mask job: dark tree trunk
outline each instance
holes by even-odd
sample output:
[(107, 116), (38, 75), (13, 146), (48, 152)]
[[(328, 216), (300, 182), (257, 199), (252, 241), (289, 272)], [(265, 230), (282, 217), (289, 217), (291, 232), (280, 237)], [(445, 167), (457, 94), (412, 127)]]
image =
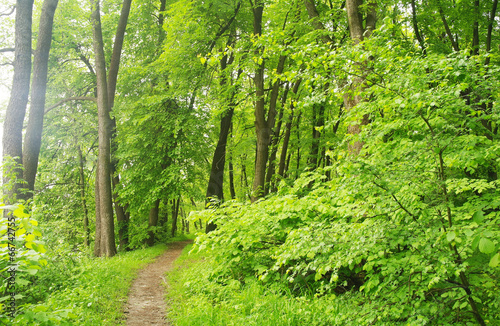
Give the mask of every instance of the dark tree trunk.
[[(223, 113), (220, 124), (220, 129), (218, 142), (213, 156), (209, 181), (206, 193), (207, 205), (212, 197), (220, 201), (224, 200), (223, 188), (224, 172), (226, 153), (227, 141), (230, 130), (235, 105), (233, 102), (234, 94), (232, 94), (230, 100), (229, 107), (225, 113)], [(224, 74), (227, 67), (228, 61), (227, 55), (224, 55), (221, 61), (221, 70)], [(207, 233), (215, 230), (216, 226), (214, 223), (208, 223), (206, 229)], [(223, 88), (228, 82), (224, 76), (220, 83)]]
[(415, 0), (411, 0), (412, 16), (412, 21), (415, 34), (416, 37), (419, 43), (424, 55), (426, 55), (426, 51), (425, 44), (424, 40), (421, 34), (419, 29), (417, 20), (416, 7)]
[(92, 5), (93, 42), (97, 80), (98, 129), (99, 140), (98, 167), (98, 172), (97, 176), (99, 193), (99, 207), (101, 234), (101, 239), (99, 255), (109, 257), (114, 256), (116, 252), (114, 233), (114, 226), (112, 202), (110, 154), (111, 132), (111, 121), (109, 113), (109, 104), (105, 62), (99, 6), (99, 0), (93, 0)]
[(229, 187), (230, 191), (231, 199), (235, 199), (236, 197), (234, 179), (234, 168), (232, 156), (232, 153), (229, 153), (228, 156), (229, 183)]
[[(15, 29), (15, 50), (14, 73), (10, 98), (5, 117), (3, 135), (3, 157), (11, 156), (20, 166), (22, 163), (22, 132), (24, 119), (29, 95), (31, 70), (32, 36), (32, 20), (33, 0), (16, 0), (16, 6)], [(20, 179), (23, 177), (21, 169), (15, 169), (11, 171), (4, 171), (3, 178), (4, 184), (9, 184), (12, 179)], [(5, 204), (13, 204), (16, 200), (16, 196), (21, 184), (17, 182), (13, 188), (6, 193), (6, 200)]]
[(270, 191), (276, 191), (275, 181), (274, 175), (275, 175), (277, 155), (279, 146), (281, 131), (282, 126), (283, 122), (284, 109), (288, 94), (290, 88), (287, 86), (283, 94), (281, 101), (281, 107), (279, 112), (279, 116), (277, 124), (273, 132), (271, 142), (271, 150), (266, 177), (266, 195)]
[[(491, 49), (491, 42), (492, 38), (493, 24), (495, 21), (496, 14), (498, 2), (498, 0), (494, 0), (493, 3), (489, 18), (488, 28), (487, 32), (486, 43), (486, 52), (489, 53)], [(486, 56), (488, 57), (485, 60), (485, 65), (489, 65), (490, 61), (490, 56)]]
[(27, 183), (28, 192), (25, 197), (28, 199), (32, 198), (34, 187), (40, 149), (43, 125), (47, 82), (48, 62), (52, 38), (53, 21), (56, 9), (58, 4), (58, 0), (45, 0), (43, 3), (39, 27), (37, 46), (34, 57), (32, 86), (31, 91), (31, 100), (29, 116), (24, 143), (23, 154), (24, 179)]
[[(158, 198), (154, 203), (152, 208), (150, 209), (148, 221), (148, 225), (151, 229), (151, 227), (156, 227), (158, 223), (159, 209), (160, 200)], [(149, 246), (153, 246), (154, 244), (155, 235), (153, 231), (149, 229), (148, 233), (148, 237), (146, 240), (146, 244)]]
[(177, 224), (179, 209), (180, 202), (180, 198), (176, 200), (175, 199), (171, 201), (173, 202), (172, 206), (172, 223), (171, 236), (174, 237), (175, 237), (177, 229)]
[[(278, 170), (278, 174), (281, 178), (285, 178), (285, 171), (288, 170), (287, 158), (287, 154), (291, 133), (292, 126), (294, 115), (294, 106), (292, 100), (290, 111), (291, 112), (285, 127), (285, 133), (283, 141), (281, 154), (280, 157), (280, 161)], [(296, 96), (301, 83), (301, 78), (294, 83), (292, 91)], [(289, 163), (289, 157), (288, 160)]]
[(308, 162), (309, 167), (308, 168), (309, 170), (313, 170), (319, 167), (320, 163), (319, 150), (320, 146), (321, 130), (317, 130), (323, 128), (325, 123), (324, 114), (325, 108), (323, 104), (318, 104), (313, 106), (313, 116), (312, 135), (312, 139), (311, 150)]

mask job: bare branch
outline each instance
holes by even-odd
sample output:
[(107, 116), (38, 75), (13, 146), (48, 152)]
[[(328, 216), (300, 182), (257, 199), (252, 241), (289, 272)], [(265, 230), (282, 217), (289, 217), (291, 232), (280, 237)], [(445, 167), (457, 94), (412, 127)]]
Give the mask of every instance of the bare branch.
[(91, 101), (96, 102), (96, 98), (94, 97), (87, 97), (83, 96), (81, 97), (72, 97), (66, 98), (49, 107), (45, 110), (45, 114), (46, 114), (53, 109), (67, 102), (72, 101)]
[(11, 11), (7, 13), (0, 13), (0, 17), (5, 16), (9, 16), (14, 13), (14, 12), (16, 8), (16, 6), (15, 5), (11, 7)]

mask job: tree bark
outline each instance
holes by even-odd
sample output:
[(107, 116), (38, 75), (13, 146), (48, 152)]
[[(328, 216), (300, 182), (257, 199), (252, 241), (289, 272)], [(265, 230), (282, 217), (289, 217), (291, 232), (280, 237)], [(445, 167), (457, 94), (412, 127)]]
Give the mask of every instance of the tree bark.
[[(347, 0), (346, 5), (348, 16), (348, 22), (351, 38), (354, 44), (359, 44), (365, 37), (369, 37), (375, 28), (376, 18), (376, 3), (370, 3), (368, 12), (365, 19), (365, 24), (366, 28), (363, 28), (363, 21), (359, 5), (361, 4), (356, 0)], [(358, 67), (360, 71), (360, 76), (354, 78), (348, 92), (344, 96), (344, 106), (346, 111), (350, 110), (362, 101), (362, 99), (359, 93), (363, 88), (364, 79), (363, 75), (364, 63), (357, 62), (353, 64)], [(359, 134), (361, 130), (361, 126), (365, 125), (369, 123), (369, 119), (366, 114), (359, 123), (348, 126), (347, 130), (349, 134)], [(357, 141), (349, 145), (349, 150), (351, 154), (355, 156), (359, 154), (363, 146), (363, 142)]]
[[(315, 30), (326, 30), (324, 26), (320, 20), (319, 19), (319, 14), (315, 5), (314, 0), (304, 0), (304, 3), (313, 26)], [(330, 36), (325, 34), (321, 35), (321, 39), (324, 43), (328, 43), (329, 42), (334, 43), (335, 40)]]
[[(227, 141), (232, 123), (232, 119), (235, 105), (234, 101), (235, 93), (234, 90), (230, 97), (227, 111), (223, 113), (220, 124), (220, 129), (218, 142), (213, 156), (209, 180), (206, 193), (207, 205), (212, 197), (222, 201), (224, 200), (223, 182), (224, 178), (224, 171), (226, 155)], [(228, 62), (233, 59), (228, 59), (228, 55), (224, 55), (220, 62), (222, 75), (226, 73)], [(206, 229), (207, 233), (215, 230), (216, 226), (214, 223), (208, 223)], [(226, 75), (223, 75), (220, 82), (220, 86), (224, 88), (227, 83), (227, 79)], [(241, 69), (238, 74), (238, 77), (241, 73)]]
[[(498, 0), (494, 0), (493, 3), (489, 18), (487, 33), (486, 42), (486, 52), (489, 53), (491, 49), (491, 42), (492, 38), (493, 24), (495, 21), (496, 12), (497, 10)], [(485, 65), (488, 66), (490, 62), (490, 56), (486, 56), (488, 57), (485, 60)]]
[[(291, 130), (294, 117), (294, 105), (292, 100), (290, 111), (291, 112), (285, 127), (285, 133), (283, 141), (282, 150), (280, 156), (280, 161), (278, 170), (278, 174), (281, 178), (285, 178), (285, 173), (287, 166), (286, 162), (287, 160), (287, 153), (291, 134)], [(302, 80), (298, 79), (294, 84), (292, 91), (296, 97)]]
[(101, 232), (100, 256), (112, 257), (116, 254), (112, 200), (111, 182), (110, 173), (111, 169), (110, 164), (111, 121), (109, 113), (109, 104), (105, 61), (99, 6), (99, 0), (92, 0), (93, 43), (95, 58), (95, 64), (97, 80), (98, 130), (99, 139), (98, 168), (98, 172), (97, 176), (99, 193), (99, 208)]
[(236, 197), (234, 179), (234, 168), (232, 156), (233, 156), (231, 152), (228, 155), (228, 161), (229, 183), (229, 187), (230, 191), (231, 199), (235, 199)]
[[(149, 227), (156, 227), (158, 223), (159, 209), (160, 200), (158, 198), (154, 203), (149, 213), (148, 224)], [(146, 240), (146, 244), (150, 247), (154, 245), (154, 241), (155, 235), (153, 231), (149, 229), (148, 233), (148, 237)]]
[(412, 21), (415, 34), (416, 37), (422, 50), (424, 55), (426, 55), (426, 52), (425, 43), (419, 29), (418, 24), (416, 11), (416, 7), (415, 0), (411, 0), (412, 16)]
[(33, 77), (31, 91), (31, 102), (29, 116), (24, 143), (23, 154), (24, 179), (27, 183), (28, 192), (25, 199), (32, 199), (40, 150), (43, 126), (48, 68), (48, 62), (51, 45), (54, 16), (59, 0), (45, 0), (43, 3), (39, 27), (37, 46), (34, 57), (33, 72)]
[[(30, 85), (32, 44), (32, 22), (33, 0), (16, 0), (16, 6), (15, 29), (15, 51), (14, 72), (11, 93), (5, 117), (3, 135), (3, 157), (11, 156), (20, 166), (22, 163), (22, 132), (24, 119), (29, 95)], [(11, 179), (22, 179), (22, 170), (16, 168), (10, 171), (4, 171), (3, 178), (4, 185), (10, 183)], [(6, 200), (5, 204), (13, 204), (16, 200), (16, 196), (21, 185), (17, 181), (12, 188), (6, 192)]]
[(101, 226), (100, 205), (99, 186), (99, 182), (98, 178), (99, 174), (99, 166), (98, 162), (96, 162), (95, 185), (94, 193), (95, 197), (95, 229), (94, 250), (94, 254), (97, 258), (101, 256), (101, 231), (102, 227)]
[[(264, 195), (266, 167), (269, 153), (268, 154), (271, 132), (266, 119), (264, 92), (264, 77), (265, 79), (264, 68), (265, 64), (261, 54), (261, 49), (255, 49), (255, 56), (261, 60), (262, 60), (255, 72), (254, 81), (256, 89), (255, 109), (254, 109), (256, 133), (257, 143), (256, 148), (255, 171), (251, 197), (251, 201), (253, 202)], [(253, 14), (254, 18), (253, 23), (253, 29), (254, 37), (259, 37), (262, 33), (262, 22), (264, 5), (262, 1), (257, 1), (253, 9)]]
[(180, 202), (180, 198), (176, 200), (175, 199), (173, 200), (172, 211), (172, 223), (171, 236), (174, 237), (175, 237), (177, 229), (177, 224), (179, 209)]
[(324, 117), (325, 107), (321, 102), (313, 107), (313, 116), (312, 135), (312, 139), (311, 150), (308, 161), (308, 169), (311, 170), (318, 168), (320, 160), (319, 155), (321, 133), (318, 129), (324, 127), (325, 121)]
[(90, 233), (89, 228), (88, 209), (87, 205), (85, 187), (86, 189), (86, 183), (84, 169), (84, 160), (81, 148), (77, 140), (77, 146), (79, 161), (79, 165), (80, 187), (80, 191), (82, 204), (82, 208), (84, 213), (84, 221), (83, 219), (84, 225), (84, 245), (89, 248), (90, 244)]
[[(119, 22), (117, 28), (109, 70), (107, 78), (108, 101), (109, 111), (113, 110), (117, 83), (117, 79), (126, 28), (132, 0), (124, 0), (122, 6)], [(128, 227), (129, 217), (124, 208), (119, 202), (116, 193), (116, 189), (119, 184), (119, 176), (115, 173), (118, 162), (114, 154), (116, 150), (117, 146), (115, 139), (116, 137), (116, 120), (112, 118), (109, 132), (111, 136), (111, 157), (110, 168), (112, 181), (113, 199), (117, 220), (120, 247), (125, 248), (128, 246)]]

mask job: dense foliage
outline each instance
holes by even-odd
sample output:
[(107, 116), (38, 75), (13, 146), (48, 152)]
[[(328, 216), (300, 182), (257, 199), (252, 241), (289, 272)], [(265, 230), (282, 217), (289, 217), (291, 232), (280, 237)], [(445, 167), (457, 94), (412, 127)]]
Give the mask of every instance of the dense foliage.
[[(25, 264), (29, 282), (45, 287), (38, 293), (23, 288), (25, 304), (41, 305), (30, 318), (43, 318), (44, 309), (56, 309), (63, 318), (87, 318), (86, 310), (65, 311), (64, 304), (44, 305), (52, 300), (48, 292), (69, 293), (73, 287), (64, 281), (53, 290), (46, 287), (52, 276), (55, 284), (67, 278), (62, 261), (84, 279), (85, 254), (116, 234), (118, 253), (147, 246), (194, 229), (215, 231), (200, 235), (195, 247), (207, 256), (206, 264), (193, 263), (186, 275), (173, 276), (180, 282), (174, 295), (174, 319), (180, 324), (190, 324), (182, 314), (219, 324), (416, 325), (492, 325), (500, 323), (500, 195), (499, 187), (500, 143), (498, 1), (395, 0), (386, 2), (342, 0), (177, 0), (133, 1), (120, 57), (115, 54), (123, 0), (102, 0), (94, 14), (101, 17), (104, 69), (98, 70), (97, 40), (90, 15), (95, 5), (74, 0), (60, 0), (54, 21), (42, 140), (33, 197), (25, 196), (23, 185), (4, 176), (3, 203), (14, 193), (27, 210), (16, 211), (24, 223), (18, 234), (20, 276)], [(15, 1), (1, 0), (0, 67), (12, 63), (14, 17), (8, 12)], [(97, 76), (110, 78), (117, 57), (121, 60), (113, 100), (107, 109), (96, 98), (104, 93)], [(32, 39), (38, 37), (43, 20), (40, 1), (35, 1)], [(104, 212), (114, 231), (102, 237), (99, 212)], [(99, 194), (99, 186), (112, 181), (113, 196)], [(7, 248), (2, 247), (2, 276), (6, 269)], [(49, 253), (43, 255), (40, 237), (43, 232)], [(110, 146), (110, 155), (98, 155), (102, 144)], [(2, 221), (2, 244), (8, 228), (5, 217)], [(112, 138), (101, 141), (102, 125)], [(97, 176), (100, 164), (110, 170)], [(47, 261), (49, 265), (36, 275), (35, 271)], [(278, 310), (289, 316), (281, 323)], [(180, 296), (193, 310), (178, 303)], [(106, 280), (114, 278), (100, 269)], [(72, 262), (56, 257), (67, 255)]]

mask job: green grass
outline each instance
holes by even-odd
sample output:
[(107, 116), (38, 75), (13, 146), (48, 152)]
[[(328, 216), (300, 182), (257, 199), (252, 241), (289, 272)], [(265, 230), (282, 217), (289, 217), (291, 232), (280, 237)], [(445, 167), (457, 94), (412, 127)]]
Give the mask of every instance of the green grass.
[(248, 280), (245, 285), (235, 280), (224, 283), (210, 278), (210, 271), (215, 262), (196, 254), (188, 255), (191, 245), (184, 249), (182, 256), (176, 263), (176, 268), (167, 275), (170, 286), (167, 300), (170, 306), (168, 314), (168, 318), (177, 326), (192, 326), (201, 325), (205, 326), (240, 325), (251, 326), (320, 325), (327, 325), (342, 324), (342, 312), (339, 300), (331, 296), (319, 298), (311, 296), (294, 297), (283, 288), (275, 287), (255, 281)]
[(16, 325), (104, 325), (115, 326), (124, 324), (123, 309), (131, 283), (139, 270), (167, 249), (165, 245), (158, 245), (153, 247), (129, 252), (123, 252), (112, 258), (93, 258), (86, 256), (78, 257), (78, 262), (73, 258), (64, 257), (50, 261), (48, 266), (41, 271), (35, 284), (32, 292), (41, 292), (46, 291), (49, 295), (40, 303), (30, 304), (24, 308), (25, 314), (17, 318)]

